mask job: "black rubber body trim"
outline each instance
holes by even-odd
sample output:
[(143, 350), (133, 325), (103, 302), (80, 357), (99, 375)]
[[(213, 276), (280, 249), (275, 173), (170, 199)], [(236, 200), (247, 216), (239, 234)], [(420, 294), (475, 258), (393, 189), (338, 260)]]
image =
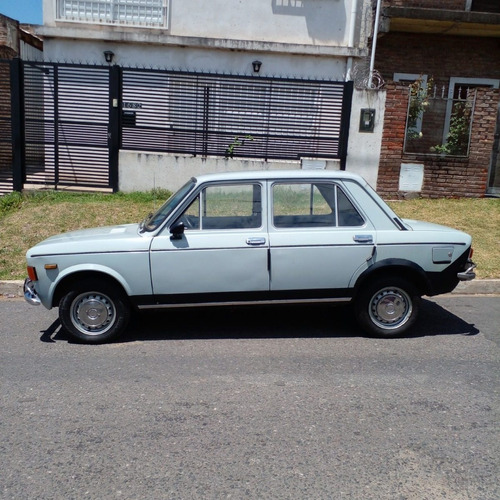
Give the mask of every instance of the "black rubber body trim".
[(352, 297), (353, 293), (353, 289), (316, 289), (312, 290), (296, 290), (274, 291), (240, 292), (208, 293), (190, 294), (172, 294), (149, 296), (133, 296), (129, 298), (137, 307), (170, 305), (171, 306), (199, 305), (236, 304), (268, 302), (267, 303), (288, 301), (291, 302), (336, 300), (349, 301)]

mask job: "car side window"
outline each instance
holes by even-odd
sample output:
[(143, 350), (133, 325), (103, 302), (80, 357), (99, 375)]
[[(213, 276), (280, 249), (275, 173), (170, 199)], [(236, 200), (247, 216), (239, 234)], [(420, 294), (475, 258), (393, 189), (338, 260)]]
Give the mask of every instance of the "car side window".
[(273, 223), (277, 228), (294, 227), (314, 227), (335, 226), (335, 185), (327, 183), (278, 183), (273, 186)]
[(339, 187), (333, 183), (325, 182), (315, 182), (313, 183), (276, 183), (273, 187), (273, 223), (276, 228), (312, 227), (360, 226), (364, 224), (364, 220), (351, 202)]
[(214, 230), (260, 228), (262, 224), (261, 195), (261, 186), (257, 184), (221, 184), (219, 185), (211, 185), (203, 189), (177, 221), (184, 222), (186, 230)]
[(337, 196), (338, 218), (338, 225), (342, 227), (356, 227), (364, 225), (365, 222), (363, 218), (359, 213), (352, 203), (341, 189), (337, 187)]

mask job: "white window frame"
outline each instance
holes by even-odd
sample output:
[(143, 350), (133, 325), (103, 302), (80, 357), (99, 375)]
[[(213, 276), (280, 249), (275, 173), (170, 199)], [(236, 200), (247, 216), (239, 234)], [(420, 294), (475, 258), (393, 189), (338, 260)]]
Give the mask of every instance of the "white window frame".
[[(125, 18), (128, 18), (127, 11), (127, 6), (130, 13), (132, 8), (140, 9), (147, 7), (142, 0), (54, 0), (54, 8), (56, 21), (77, 23), (106, 25), (163, 29), (168, 29), (170, 9), (170, 0), (157, 0), (161, 3), (162, 17), (161, 22), (154, 22), (145, 18), (133, 17), (130, 20), (126, 19), (120, 19), (125, 12)], [(99, 6), (108, 6), (112, 10), (117, 6), (122, 8), (122, 14), (117, 18), (109, 18), (104, 9), (100, 15), (94, 13), (99, 12)], [(77, 11), (81, 10), (86, 14), (89, 9), (94, 12), (89, 15), (82, 16), (76, 15), (73, 16), (64, 14), (64, 8), (65, 4), (71, 4), (76, 7)]]
[(459, 85), (466, 87), (473, 85), (474, 87), (478, 86), (487, 87), (498, 89), (499, 88), (500, 80), (493, 79), (458, 77), (450, 77), (448, 93), (448, 100), (446, 112), (445, 121), (443, 132), (443, 144), (445, 144), (450, 130), (450, 123), (453, 107), (453, 99), (455, 87)]

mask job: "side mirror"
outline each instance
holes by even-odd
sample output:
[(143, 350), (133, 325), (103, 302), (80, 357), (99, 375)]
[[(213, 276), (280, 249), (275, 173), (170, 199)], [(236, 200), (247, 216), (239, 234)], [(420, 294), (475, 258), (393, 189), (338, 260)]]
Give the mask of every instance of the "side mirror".
[(183, 222), (177, 222), (170, 228), (171, 238), (171, 239), (176, 240), (181, 239), (183, 234), (185, 230), (185, 226)]

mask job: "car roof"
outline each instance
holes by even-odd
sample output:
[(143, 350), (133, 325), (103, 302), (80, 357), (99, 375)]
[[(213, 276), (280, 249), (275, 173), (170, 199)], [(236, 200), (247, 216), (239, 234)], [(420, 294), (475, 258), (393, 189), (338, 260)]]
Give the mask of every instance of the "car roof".
[(332, 170), (307, 169), (287, 170), (275, 169), (277, 170), (247, 171), (235, 171), (210, 174), (205, 174), (194, 177), (195, 181), (199, 184), (206, 182), (218, 180), (226, 181), (275, 180), (279, 180), (321, 179), (354, 180), (363, 185), (367, 182), (359, 175), (342, 171)]

